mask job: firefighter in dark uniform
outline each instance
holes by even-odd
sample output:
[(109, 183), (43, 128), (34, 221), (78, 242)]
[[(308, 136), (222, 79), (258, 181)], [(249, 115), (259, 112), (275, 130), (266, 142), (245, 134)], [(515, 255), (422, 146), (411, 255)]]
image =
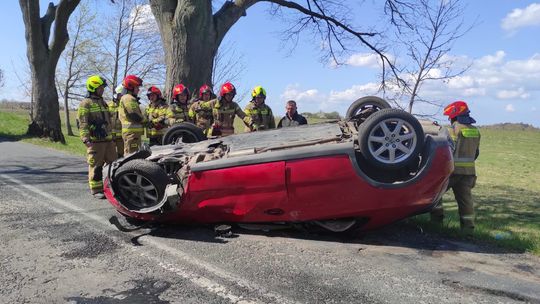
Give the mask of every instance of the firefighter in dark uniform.
[(250, 117), (253, 124), (253, 129), (246, 128), (245, 132), (254, 131), (258, 131), (263, 130), (272, 129), (276, 128), (275, 119), (272, 111), (270, 107), (265, 104), (266, 94), (265, 89), (261, 86), (256, 86), (252, 91), (252, 99), (245, 108), (244, 112)]
[(169, 108), (164, 98), (163, 99), (161, 90), (155, 86), (151, 86), (147, 92), (147, 96), (151, 103), (145, 109), (147, 125), (146, 126), (146, 131), (150, 146), (157, 145), (161, 145), (163, 136), (167, 130), (167, 121), (169, 114)]
[[(470, 111), (467, 104), (463, 101), (456, 101), (444, 108), (444, 115), (448, 116), (451, 122), (450, 135), (454, 144), (454, 170), (450, 178), (449, 184), (447, 189), (452, 189), (458, 205), (460, 220), (460, 227), (466, 234), (471, 235), (474, 230), (474, 205), (471, 190), (475, 187), (477, 176), (476, 178), (475, 161), (479, 155), (480, 133), (478, 128), (472, 125), (476, 122), (473, 118), (469, 116)], [(435, 222), (442, 222), (444, 216), (442, 202), (440, 200), (437, 205), (433, 209), (431, 213), (431, 219)]]
[(201, 104), (215, 98), (215, 96), (212, 91), (211, 87), (205, 84), (199, 88), (199, 96), (197, 100), (192, 103), (189, 109), (189, 116), (195, 123), (198, 127), (202, 129), (205, 135), (209, 135), (209, 131), (213, 123), (212, 109), (205, 109), (201, 108)]
[(253, 125), (250, 117), (245, 114), (237, 103), (233, 101), (236, 94), (236, 90), (233, 84), (227, 82), (221, 86), (219, 98), (211, 100), (210, 101), (201, 103), (201, 108), (205, 110), (211, 110), (214, 118), (214, 122), (209, 132), (211, 136), (225, 136), (234, 134), (234, 120), (236, 116), (240, 117), (243, 121), (245, 125), (252, 129)]
[(293, 100), (289, 100), (286, 104), (286, 114), (279, 122), (277, 128), (288, 127), (290, 127), (307, 124), (307, 121), (305, 117), (299, 114), (298, 115), (296, 102)]
[(189, 116), (189, 101), (191, 97), (191, 94), (189, 90), (185, 85), (181, 84), (177, 84), (173, 89), (172, 100), (169, 108), (168, 115), (168, 122), (169, 126), (184, 122), (192, 122)]
[(106, 83), (103, 77), (97, 75), (93, 75), (87, 79), (86, 86), (88, 94), (86, 98), (81, 101), (77, 114), (80, 122), (80, 137), (82, 141), (87, 147), (87, 162), (89, 166), (88, 173), (89, 186), (92, 194), (95, 198), (104, 199), (103, 189), (102, 170), (105, 163), (111, 164), (117, 157), (116, 148), (112, 140), (112, 131), (111, 114), (107, 105), (102, 97)]
[(140, 104), (138, 94), (143, 81), (138, 77), (134, 75), (127, 75), (123, 80), (122, 84), (126, 91), (120, 100), (118, 110), (119, 118), (122, 125), (122, 137), (124, 141), (124, 155), (136, 152), (141, 148), (141, 138), (144, 133), (145, 116), (143, 114), (140, 108)]

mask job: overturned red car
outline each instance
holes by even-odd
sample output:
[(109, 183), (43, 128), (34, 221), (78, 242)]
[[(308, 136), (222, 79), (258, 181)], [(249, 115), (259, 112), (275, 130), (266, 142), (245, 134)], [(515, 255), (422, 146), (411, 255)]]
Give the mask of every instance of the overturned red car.
[(410, 216), (428, 211), (444, 192), (453, 167), (451, 144), (445, 129), (428, 121), (420, 121), (405, 111), (391, 108), (384, 100), (369, 95), (356, 101), (350, 107), (344, 120), (326, 123), (234, 135), (226, 137), (205, 139), (195, 126), (187, 123), (171, 127), (164, 139), (171, 144), (145, 149), (118, 160), (108, 167), (104, 192), (112, 205), (125, 217), (142, 221), (193, 223), (236, 223), (247, 224), (266, 223), (280, 225), (314, 225), (336, 232), (375, 228)]

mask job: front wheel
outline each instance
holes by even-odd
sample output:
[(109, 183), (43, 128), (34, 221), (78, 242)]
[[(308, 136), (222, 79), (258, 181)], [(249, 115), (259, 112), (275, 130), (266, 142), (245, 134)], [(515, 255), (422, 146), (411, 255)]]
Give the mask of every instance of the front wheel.
[(364, 123), (360, 125), (358, 132), (358, 141), (361, 152), (368, 162), (379, 168), (386, 169), (399, 169), (404, 167), (417, 160), (424, 143), (424, 134), (422, 126), (414, 116), (404, 111), (397, 109), (383, 109), (368, 117)]
[(114, 189), (120, 204), (129, 211), (140, 213), (147, 213), (152, 212), (162, 207), (166, 187), (169, 182), (169, 178), (164, 170), (157, 164), (153, 162), (141, 159), (136, 159), (128, 162), (121, 166), (117, 171), (114, 178)]

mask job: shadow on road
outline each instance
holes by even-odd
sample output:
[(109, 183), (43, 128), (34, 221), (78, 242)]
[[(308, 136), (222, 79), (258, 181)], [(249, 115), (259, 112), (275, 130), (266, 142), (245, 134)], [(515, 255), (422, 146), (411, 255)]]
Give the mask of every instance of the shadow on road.
[[(324, 231), (307, 231), (284, 226), (279, 229), (273, 230), (268, 227), (261, 230), (247, 229), (233, 225), (230, 235), (220, 235), (215, 232), (214, 226), (197, 226), (166, 224), (144, 224), (139, 228), (133, 225), (129, 232), (145, 229), (143, 233), (131, 239), (134, 246), (142, 246), (138, 239), (143, 236), (148, 235), (161, 238), (177, 239), (201, 242), (218, 243), (224, 244), (228, 242), (228, 238), (240, 238), (244, 235), (256, 235), (271, 238), (284, 238), (325, 242), (387, 247), (400, 247), (412, 249), (423, 255), (435, 255), (439, 251), (459, 251), (494, 254), (507, 253), (517, 253), (506, 249), (497, 247), (474, 240), (466, 241), (456, 240), (435, 235), (424, 233), (417, 227), (409, 223), (400, 222), (377, 230), (353, 234), (332, 233)], [(120, 230), (125, 229), (125, 223), (123, 228), (116, 226)]]

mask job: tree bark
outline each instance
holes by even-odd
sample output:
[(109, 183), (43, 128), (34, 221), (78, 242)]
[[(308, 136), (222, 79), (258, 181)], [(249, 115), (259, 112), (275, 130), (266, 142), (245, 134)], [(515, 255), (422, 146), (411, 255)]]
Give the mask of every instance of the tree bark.
[[(34, 113), (31, 123), (28, 128), (27, 135), (45, 137), (55, 141), (65, 142), (61, 129), (58, 94), (56, 90), (55, 71), (60, 55), (64, 49), (69, 38), (67, 30), (67, 23), (70, 16), (81, 0), (62, 0), (56, 5), (50, 3), (44, 16), (40, 18), (39, 13), (39, 1), (29, 0), (19, 0), (25, 26), (25, 37), (27, 44), (27, 55), (31, 69), (32, 87), (32, 92), (34, 103)], [(55, 23), (52, 40), (49, 46), (52, 22)]]
[(172, 94), (172, 87), (181, 82), (193, 91), (204, 84), (211, 84), (213, 65), (213, 60), (225, 35), (230, 28), (240, 17), (245, 15), (245, 10), (258, 0), (238, 0), (234, 2), (226, 1), (221, 9), (213, 15), (211, 0), (150, 0), (151, 8), (159, 27), (165, 51), (166, 70), (166, 78), (165, 95), (170, 98)]

